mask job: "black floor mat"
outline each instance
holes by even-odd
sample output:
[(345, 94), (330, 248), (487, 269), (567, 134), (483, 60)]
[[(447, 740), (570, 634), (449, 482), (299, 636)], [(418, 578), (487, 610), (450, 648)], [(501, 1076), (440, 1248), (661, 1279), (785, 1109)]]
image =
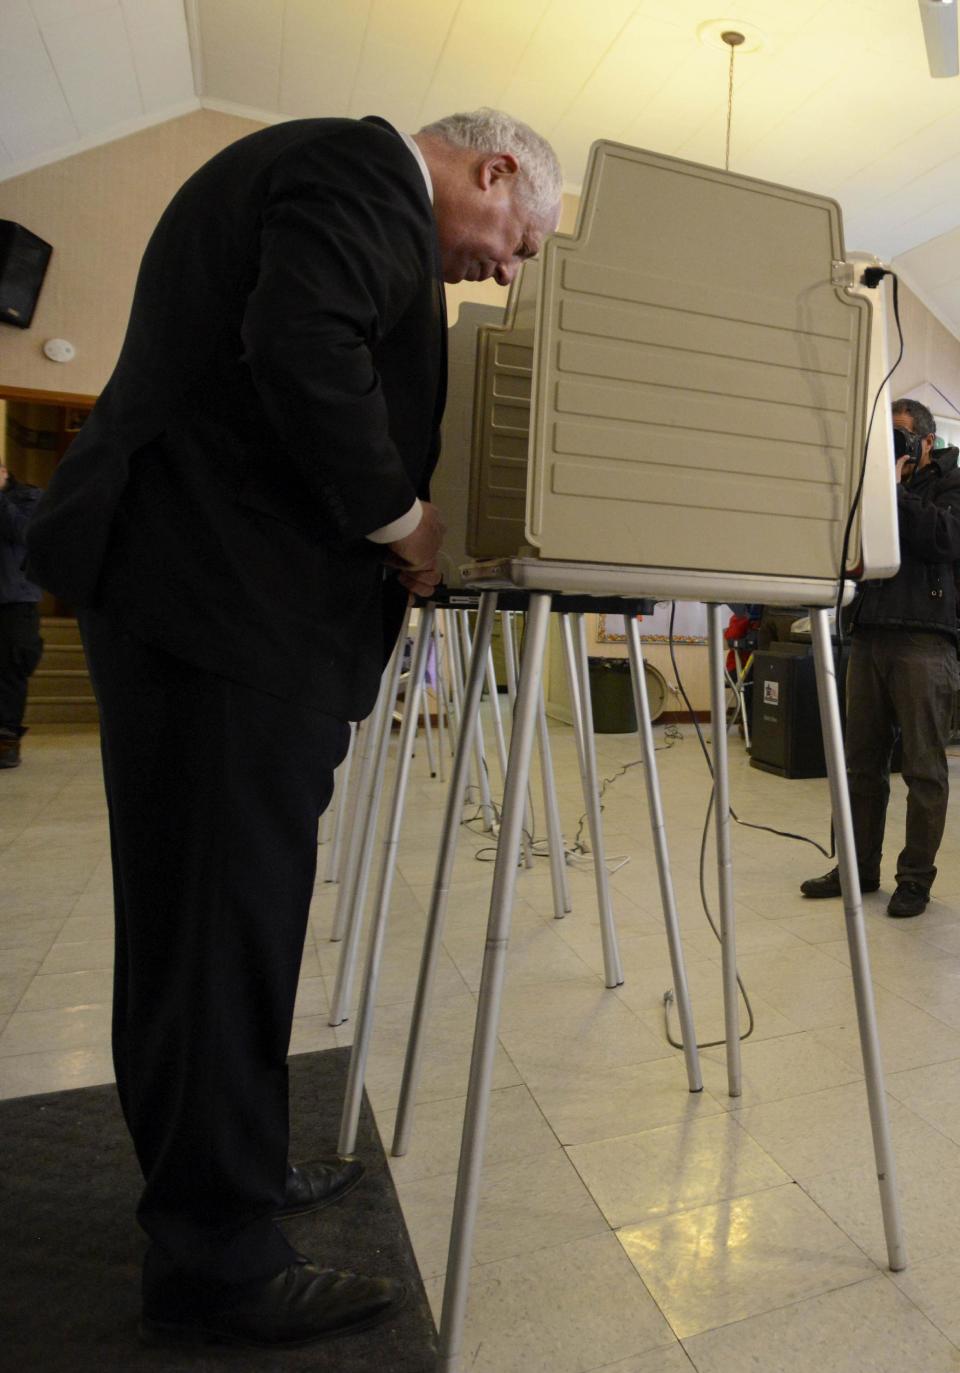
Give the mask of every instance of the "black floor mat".
[[(183, 1370), (232, 1370), (241, 1373), (434, 1373), (436, 1341), (434, 1326), (380, 1140), (365, 1098), (356, 1150), (368, 1170), (359, 1185), (338, 1204), (284, 1224), (294, 1246), (321, 1264), (401, 1278), (410, 1293), (405, 1308), (391, 1321), (367, 1331), (291, 1351), (277, 1352), (208, 1346), (200, 1350), (147, 1349), (138, 1343), (139, 1279), (145, 1240), (133, 1217), (141, 1181), (113, 1085), (0, 1101), (0, 1369), (51, 1373), (179, 1373)], [(291, 1158), (295, 1161), (335, 1151), (349, 1050), (331, 1049), (290, 1059)]]

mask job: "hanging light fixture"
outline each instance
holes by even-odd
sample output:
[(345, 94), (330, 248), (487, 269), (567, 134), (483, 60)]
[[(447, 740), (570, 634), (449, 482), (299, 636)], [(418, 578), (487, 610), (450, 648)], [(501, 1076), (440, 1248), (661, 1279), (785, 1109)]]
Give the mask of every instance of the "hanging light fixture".
[(918, 0), (930, 74), (933, 78), (954, 77), (960, 73), (960, 60), (958, 56), (958, 25), (956, 0)]
[(715, 48), (724, 47), (728, 54), (728, 88), (724, 168), (729, 171), (730, 158), (736, 58), (737, 54), (755, 53), (765, 46), (766, 40), (765, 35), (753, 25), (727, 18), (704, 21), (697, 27), (697, 36), (700, 42)]
[(724, 168), (729, 171), (731, 135), (733, 110), (735, 57), (737, 49), (745, 42), (745, 36), (740, 30), (723, 30), (720, 36), (722, 41), (729, 46), (729, 65), (725, 155)]

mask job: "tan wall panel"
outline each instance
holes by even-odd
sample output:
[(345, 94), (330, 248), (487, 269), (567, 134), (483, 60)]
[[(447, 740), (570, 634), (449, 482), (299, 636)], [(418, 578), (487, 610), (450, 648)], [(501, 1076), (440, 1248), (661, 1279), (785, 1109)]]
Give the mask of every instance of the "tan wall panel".
[[(211, 156), (260, 124), (203, 109), (0, 183), (0, 217), (16, 221), (53, 244), (54, 252), (31, 327), (24, 331), (4, 326), (0, 335), (0, 387), (17, 387), (95, 395), (102, 390), (114, 366), (124, 335), (137, 270), (146, 243), (163, 209), (184, 180)], [(70, 364), (56, 364), (42, 355), (43, 341), (58, 336), (73, 342), (78, 354)]]

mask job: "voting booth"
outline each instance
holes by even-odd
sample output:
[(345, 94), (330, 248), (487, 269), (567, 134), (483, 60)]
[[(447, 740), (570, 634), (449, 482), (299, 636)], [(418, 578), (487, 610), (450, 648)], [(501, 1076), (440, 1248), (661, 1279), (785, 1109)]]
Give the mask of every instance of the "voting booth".
[[(592, 148), (576, 229), (546, 241), (540, 261), (523, 266), (502, 316), (465, 306), (451, 335), (451, 398), (446, 430), (460, 459), (470, 410), (470, 476), (465, 482), (462, 461), (442, 462), (433, 491), (451, 528), (451, 577), (481, 595), (456, 765), (462, 778), (498, 594), (523, 590), (530, 599), (504, 788), (441, 1318), (439, 1369), (458, 1373), (501, 1001), (549, 614), (556, 595), (693, 600), (708, 604), (715, 820), (728, 1083), (732, 1097), (741, 1090), (721, 604), (731, 601), (809, 607), (820, 713), (889, 1267), (906, 1266), (847, 790), (827, 607), (851, 598), (854, 578), (891, 576), (899, 566), (894, 460), (889, 415), (883, 273), (871, 259), (845, 255), (839, 206), (827, 198), (610, 142)], [(664, 909), (671, 894), (648, 719), (643, 751)], [(645, 720), (642, 651), (636, 618), (625, 617), (638, 721)], [(415, 1021), (429, 1002), (429, 974), (417, 988)], [(449, 878), (450, 866), (439, 862), (435, 894)], [(426, 940), (438, 940), (432, 904)], [(465, 399), (472, 366), (472, 408)]]

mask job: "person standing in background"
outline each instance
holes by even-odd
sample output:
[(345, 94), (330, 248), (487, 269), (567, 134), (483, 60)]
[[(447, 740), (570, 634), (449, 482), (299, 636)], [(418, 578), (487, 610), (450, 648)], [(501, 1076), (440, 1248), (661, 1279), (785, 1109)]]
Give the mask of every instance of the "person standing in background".
[(17, 480), (5, 465), (0, 464), (0, 769), (14, 768), (21, 763), (21, 738), (26, 731), (23, 725), (29, 679), (41, 660), (43, 645), (39, 630), (39, 602), (43, 592), (24, 572), (26, 528), (41, 495), (40, 488)]

